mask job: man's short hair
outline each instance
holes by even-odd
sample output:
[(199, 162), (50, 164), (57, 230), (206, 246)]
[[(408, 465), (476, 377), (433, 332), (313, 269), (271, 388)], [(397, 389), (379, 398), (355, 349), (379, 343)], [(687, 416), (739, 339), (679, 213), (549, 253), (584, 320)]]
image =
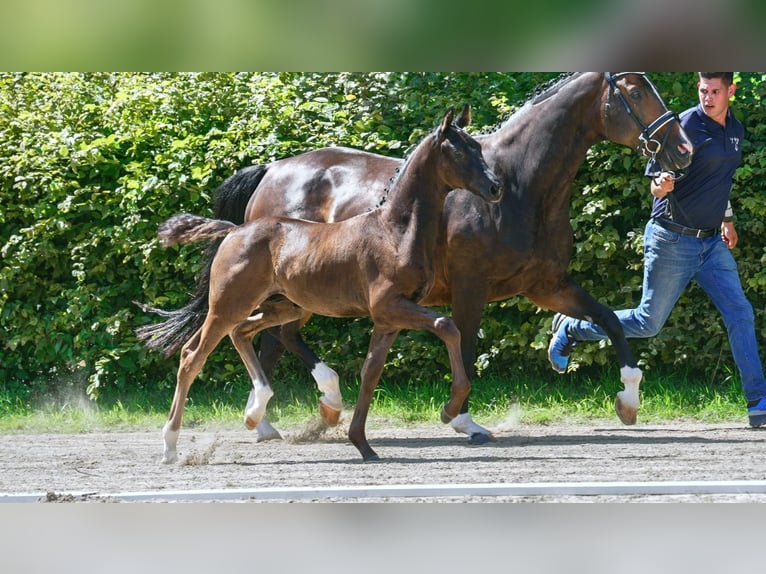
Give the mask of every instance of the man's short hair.
[(734, 81), (734, 72), (698, 72), (699, 78), (702, 79), (711, 79), (720, 78), (726, 86), (730, 86)]

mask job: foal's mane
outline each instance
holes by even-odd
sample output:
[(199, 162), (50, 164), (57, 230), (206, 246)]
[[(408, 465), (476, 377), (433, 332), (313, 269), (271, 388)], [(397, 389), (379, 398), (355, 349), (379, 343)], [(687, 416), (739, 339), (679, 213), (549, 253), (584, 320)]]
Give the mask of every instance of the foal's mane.
[(394, 173), (389, 179), (388, 183), (383, 190), (383, 196), (379, 202), (375, 206), (367, 211), (372, 211), (378, 209), (384, 205), (391, 190), (402, 176), (402, 174), (406, 169), (412, 158), (414, 152), (420, 145), (424, 143), (426, 139), (434, 135), (438, 127), (425, 135), (416, 145), (410, 147), (401, 164), (395, 168)]

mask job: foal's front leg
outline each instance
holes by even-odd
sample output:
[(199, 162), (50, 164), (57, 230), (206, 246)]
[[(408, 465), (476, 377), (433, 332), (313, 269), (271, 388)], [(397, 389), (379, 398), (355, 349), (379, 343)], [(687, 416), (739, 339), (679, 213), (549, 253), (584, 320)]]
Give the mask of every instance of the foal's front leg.
[(447, 349), (450, 361), (452, 380), (450, 398), (443, 408), (441, 415), (442, 422), (449, 423), (460, 413), (460, 409), (470, 393), (471, 384), (466, 372), (461, 349), (461, 333), (451, 318), (425, 307), (405, 298), (399, 298), (389, 303), (379, 316), (385, 317), (387, 323), (395, 325), (401, 329), (426, 330), (434, 334), (443, 341)]
[(367, 355), (361, 373), (361, 382), (359, 394), (353, 416), (349, 427), (348, 436), (352, 443), (356, 446), (365, 462), (379, 460), (378, 456), (368, 443), (365, 430), (367, 417), (373, 394), (382, 373), (387, 355), (399, 332), (398, 329), (386, 329), (375, 325), (372, 332)]

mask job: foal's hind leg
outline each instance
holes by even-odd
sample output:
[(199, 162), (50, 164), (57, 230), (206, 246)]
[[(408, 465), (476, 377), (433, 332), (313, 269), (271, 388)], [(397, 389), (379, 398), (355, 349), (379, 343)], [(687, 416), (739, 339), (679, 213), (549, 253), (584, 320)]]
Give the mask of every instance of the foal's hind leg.
[(230, 336), (246, 367), (252, 382), (252, 388), (245, 412), (245, 424), (248, 429), (253, 430), (261, 423), (269, 400), (273, 394), (266, 375), (258, 358), (252, 343), (253, 337), (259, 332), (270, 327), (289, 321), (293, 321), (302, 314), (302, 310), (290, 301), (283, 299), (277, 302), (265, 302), (256, 310), (256, 314), (248, 318), (233, 329)]
[(205, 323), (183, 347), (177, 376), (177, 383), (168, 419), (163, 428), (164, 449), (162, 462), (168, 464), (177, 461), (177, 443), (180, 431), (185, 403), (191, 384), (202, 369), (209, 355), (225, 335), (225, 330), (208, 316)]

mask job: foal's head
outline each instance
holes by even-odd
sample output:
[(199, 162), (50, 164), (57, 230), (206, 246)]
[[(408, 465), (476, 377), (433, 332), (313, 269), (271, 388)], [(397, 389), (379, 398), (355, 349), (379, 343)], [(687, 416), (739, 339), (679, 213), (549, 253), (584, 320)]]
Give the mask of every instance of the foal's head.
[(485, 162), (480, 144), (461, 128), (469, 125), (471, 120), (470, 106), (466, 105), (457, 119), (453, 122), (455, 113), (454, 108), (450, 108), (446, 113), (441, 123), (433, 135), (434, 141), (433, 145), (439, 147), (439, 171), (441, 179), (452, 189), (465, 189), (479, 195), (486, 201), (493, 203), (499, 202), (503, 194), (500, 180), (490, 169)]

